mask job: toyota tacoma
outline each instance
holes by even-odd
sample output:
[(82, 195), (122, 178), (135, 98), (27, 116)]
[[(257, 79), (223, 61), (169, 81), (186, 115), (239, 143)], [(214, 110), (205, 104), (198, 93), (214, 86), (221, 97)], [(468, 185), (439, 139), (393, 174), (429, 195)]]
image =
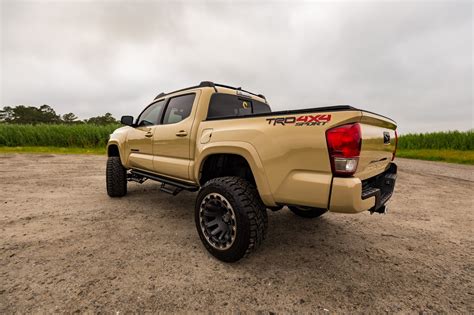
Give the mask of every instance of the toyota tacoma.
[(111, 134), (107, 147), (106, 187), (109, 197), (121, 197), (126, 195), (128, 181), (142, 183), (148, 179), (160, 182), (162, 191), (175, 195), (184, 190), (198, 192), (194, 212), (197, 231), (206, 249), (215, 257), (225, 262), (234, 262), (254, 251), (264, 239), (267, 229), (267, 209), (278, 211), (286, 206), (299, 217), (310, 218), (319, 217), (328, 211), (342, 213), (358, 213), (364, 211), (383, 213), (394, 189), (397, 167), (393, 162), (397, 145), (396, 123), (387, 117), (345, 105), (272, 112), (265, 97), (239, 88), (205, 81), (198, 85), (169, 93), (160, 93), (135, 119), (131, 116), (123, 116), (120, 121), (125, 126), (116, 130)]

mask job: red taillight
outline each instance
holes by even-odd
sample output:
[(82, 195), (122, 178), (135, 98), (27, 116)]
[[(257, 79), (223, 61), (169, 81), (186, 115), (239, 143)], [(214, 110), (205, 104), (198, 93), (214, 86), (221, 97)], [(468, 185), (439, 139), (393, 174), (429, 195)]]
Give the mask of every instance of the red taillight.
[(398, 145), (398, 134), (396, 130), (395, 131), (395, 147), (392, 157), (392, 162), (395, 158)]
[(354, 174), (357, 168), (361, 147), (361, 133), (360, 126), (357, 122), (353, 124), (349, 124), (333, 128), (326, 131), (326, 137), (330, 159), (331, 161), (332, 171), (334, 175), (345, 176), (350, 176)]

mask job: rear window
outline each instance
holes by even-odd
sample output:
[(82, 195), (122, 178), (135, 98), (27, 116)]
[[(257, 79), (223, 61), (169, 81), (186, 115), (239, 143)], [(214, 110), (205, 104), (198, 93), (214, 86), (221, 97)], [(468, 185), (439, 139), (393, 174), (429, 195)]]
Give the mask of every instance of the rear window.
[(210, 103), (207, 118), (215, 118), (236, 117), (240, 116), (256, 114), (261, 113), (267, 113), (271, 112), (270, 107), (266, 104), (256, 100), (253, 100), (236, 95), (226, 94), (213, 94)]

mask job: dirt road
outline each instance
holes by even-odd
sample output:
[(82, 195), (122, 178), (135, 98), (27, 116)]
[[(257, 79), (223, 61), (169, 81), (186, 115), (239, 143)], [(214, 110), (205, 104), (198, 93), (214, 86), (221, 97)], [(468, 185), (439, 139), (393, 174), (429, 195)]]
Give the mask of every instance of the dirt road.
[(209, 256), (200, 242), (193, 221), (194, 193), (182, 193), (176, 197), (159, 192), (157, 183), (129, 184), (129, 195), (120, 199), (109, 199), (105, 192), (104, 174), (105, 158), (100, 156), (44, 155), (0, 155), (0, 313), (130, 311), (201, 311), (326, 312), (446, 312), (474, 313), (473, 213), (474, 185), (474, 167), (399, 159), (399, 177), (388, 215), (363, 213), (358, 215), (328, 214), (319, 219), (310, 220), (296, 217), (286, 209), (269, 214), (269, 234), (262, 247), (250, 257), (235, 264), (224, 264)]

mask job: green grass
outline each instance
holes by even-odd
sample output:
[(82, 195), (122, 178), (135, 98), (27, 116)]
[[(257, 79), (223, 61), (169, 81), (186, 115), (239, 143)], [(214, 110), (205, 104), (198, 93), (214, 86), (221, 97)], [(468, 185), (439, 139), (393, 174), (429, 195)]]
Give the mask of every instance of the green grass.
[(400, 136), (398, 144), (398, 149), (413, 150), (425, 149), (442, 150), (453, 150), (470, 151), (474, 150), (474, 130), (471, 130), (463, 132), (458, 131), (438, 132), (419, 134), (408, 134)]
[(442, 161), (452, 163), (467, 164), (474, 165), (474, 151), (452, 150), (445, 150), (423, 149), (415, 150), (399, 149), (396, 155), (397, 157), (406, 158), (426, 160), (437, 161)]
[(397, 156), (406, 158), (448, 162), (453, 163), (469, 164), (474, 165), (474, 130), (462, 132), (458, 131), (438, 132), (419, 134), (407, 134), (399, 137)]
[(68, 125), (66, 124), (47, 124), (29, 125), (7, 124), (0, 124), (0, 146), (13, 147), (19, 147), (23, 146), (28, 147), (38, 146), (45, 147), (58, 147), (67, 148), (71, 147), (78, 148), (88, 148), (92, 149), (105, 147), (108, 140), (109, 136), (119, 125), (103, 125), (81, 124)]
[(0, 153), (40, 153), (45, 154), (43, 153), (58, 154), (94, 154), (101, 155), (106, 153), (105, 147), (89, 148), (65, 147), (43, 146), (30, 146), (12, 147), (0, 146)]

